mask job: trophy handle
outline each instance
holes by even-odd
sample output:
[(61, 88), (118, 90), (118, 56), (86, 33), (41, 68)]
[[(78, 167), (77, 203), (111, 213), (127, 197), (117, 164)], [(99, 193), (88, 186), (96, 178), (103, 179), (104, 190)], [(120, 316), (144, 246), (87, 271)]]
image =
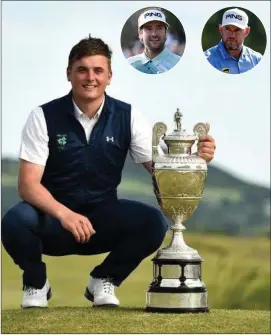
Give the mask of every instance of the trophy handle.
[(162, 122), (158, 122), (153, 126), (152, 141), (152, 156), (153, 158), (159, 155), (158, 150), (158, 144), (161, 137), (161, 136), (165, 134), (167, 130), (167, 126), (163, 123)]
[(198, 123), (194, 126), (193, 130), (194, 134), (198, 135), (199, 136), (207, 135), (209, 131), (210, 127), (210, 124), (208, 123)]

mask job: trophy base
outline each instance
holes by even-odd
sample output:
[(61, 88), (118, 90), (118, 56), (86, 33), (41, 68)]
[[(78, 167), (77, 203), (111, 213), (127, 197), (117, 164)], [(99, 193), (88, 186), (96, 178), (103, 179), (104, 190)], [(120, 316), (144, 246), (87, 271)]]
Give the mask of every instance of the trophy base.
[(192, 313), (209, 312), (209, 309), (207, 305), (207, 291), (204, 284), (201, 282), (202, 286), (198, 287), (190, 288), (185, 285), (181, 285), (180, 287), (160, 287), (161, 283), (157, 282), (152, 284), (147, 294), (147, 305), (145, 310), (149, 312), (178, 313)]
[(207, 290), (205, 285), (201, 279), (201, 264), (202, 260), (167, 259), (163, 259), (155, 257), (153, 260), (154, 266), (154, 278), (148, 289), (146, 296), (146, 311), (149, 312), (176, 313), (194, 313), (207, 312), (209, 311), (208, 304)]
[(206, 306), (206, 308), (170, 308), (152, 307), (146, 307), (145, 310), (146, 312), (157, 313), (205, 313), (209, 312), (209, 310)]
[(205, 285), (201, 279), (201, 264), (203, 260), (200, 256), (197, 251), (187, 246), (184, 241), (182, 231), (186, 228), (178, 220), (171, 228), (173, 232), (171, 243), (168, 247), (158, 250), (156, 256), (152, 259), (153, 265), (153, 280), (150, 285), (146, 295), (146, 311), (151, 312), (191, 313), (208, 312), (207, 294), (207, 290)]

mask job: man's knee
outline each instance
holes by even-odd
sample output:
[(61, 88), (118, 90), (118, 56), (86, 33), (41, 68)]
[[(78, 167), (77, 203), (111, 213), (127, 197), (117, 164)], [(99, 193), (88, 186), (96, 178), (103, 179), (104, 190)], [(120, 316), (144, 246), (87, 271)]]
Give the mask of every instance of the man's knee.
[(3, 237), (7, 234), (14, 231), (15, 232), (17, 231), (18, 233), (27, 228), (36, 226), (38, 221), (38, 213), (36, 209), (30, 205), (24, 202), (20, 202), (20, 203), (11, 208), (4, 216), (2, 220), (1, 226), (2, 230), (2, 237)]

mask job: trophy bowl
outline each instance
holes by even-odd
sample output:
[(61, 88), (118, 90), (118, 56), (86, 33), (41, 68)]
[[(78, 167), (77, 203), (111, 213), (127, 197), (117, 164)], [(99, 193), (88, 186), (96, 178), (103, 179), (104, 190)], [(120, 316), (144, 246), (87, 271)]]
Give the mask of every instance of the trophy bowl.
[[(202, 259), (196, 250), (186, 245), (183, 238), (184, 222), (192, 216), (198, 205), (203, 193), (205, 181), (207, 174), (207, 165), (205, 160), (195, 154), (191, 154), (192, 146), (199, 137), (208, 133), (210, 124), (199, 123), (195, 125), (193, 134), (188, 134), (181, 126), (181, 114), (178, 109), (174, 116), (176, 128), (171, 134), (166, 135), (167, 126), (161, 122), (156, 123), (153, 128), (153, 169), (152, 176), (154, 192), (159, 205), (164, 213), (174, 223), (171, 227), (172, 235), (170, 244), (165, 248), (159, 249), (153, 260), (153, 279), (147, 292), (147, 301), (146, 310), (150, 312), (208, 312), (207, 297), (207, 290), (201, 279), (201, 267)], [(160, 155), (158, 149), (160, 138), (167, 144), (168, 152)]]
[(166, 216), (174, 222), (179, 215), (183, 217), (182, 221), (183, 223), (193, 214), (197, 207), (202, 196), (206, 175), (206, 171), (195, 171), (191, 172), (185, 171), (158, 169), (153, 170), (153, 183), (157, 196), (159, 199), (159, 205)]

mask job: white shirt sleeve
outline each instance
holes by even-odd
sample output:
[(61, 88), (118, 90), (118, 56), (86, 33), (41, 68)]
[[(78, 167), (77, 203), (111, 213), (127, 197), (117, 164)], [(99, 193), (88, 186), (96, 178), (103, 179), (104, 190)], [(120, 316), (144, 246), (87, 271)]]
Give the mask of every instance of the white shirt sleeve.
[(21, 145), (19, 154), (19, 158), (30, 162), (36, 164), (40, 165), (45, 166), (49, 154), (49, 150), (48, 146), (49, 138), (47, 132), (47, 127), (43, 111), (41, 107), (36, 107), (30, 114), (24, 127), (22, 132)]
[(131, 111), (131, 134), (130, 153), (132, 160), (136, 163), (144, 163), (152, 160), (152, 131), (147, 119), (144, 115), (134, 108), (132, 106)]

